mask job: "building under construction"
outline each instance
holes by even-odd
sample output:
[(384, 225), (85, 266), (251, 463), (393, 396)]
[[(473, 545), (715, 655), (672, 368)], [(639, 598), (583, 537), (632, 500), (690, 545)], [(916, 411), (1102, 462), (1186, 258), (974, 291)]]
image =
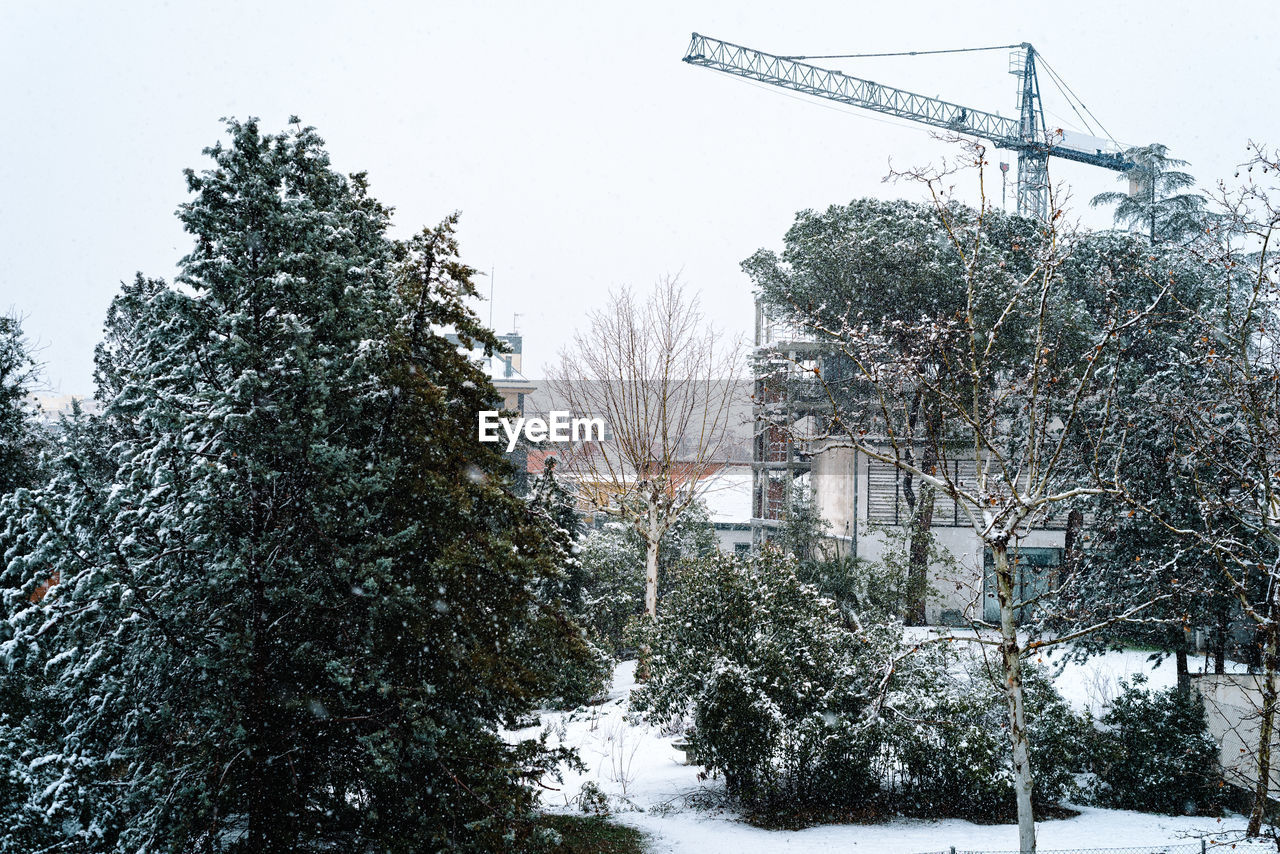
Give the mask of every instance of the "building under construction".
[[(909, 487), (905, 473), (895, 464), (872, 458), (831, 437), (826, 427), (833, 409), (827, 387), (811, 371), (816, 367), (824, 377), (823, 362), (832, 351), (810, 332), (770, 317), (765, 307), (757, 300), (754, 344), (756, 377), (753, 397), (757, 424), (752, 459), (752, 535), (757, 547), (775, 536), (797, 500), (809, 502), (826, 525), (832, 554), (869, 561), (879, 560), (892, 540), (901, 535), (911, 517), (905, 492)], [(966, 625), (976, 620), (998, 620), (998, 604), (991, 576), (990, 558), (968, 515), (949, 497), (938, 493), (934, 500), (929, 530), (941, 559), (931, 562), (924, 619), (931, 624)], [(1064, 558), (1066, 516), (1050, 517), (1023, 533), (1017, 541), (1018, 599), (1026, 601), (1053, 583)], [(944, 463), (953, 482), (962, 486), (976, 479), (976, 462), (960, 459)], [(891, 456), (895, 451), (886, 443), (883, 450)]]

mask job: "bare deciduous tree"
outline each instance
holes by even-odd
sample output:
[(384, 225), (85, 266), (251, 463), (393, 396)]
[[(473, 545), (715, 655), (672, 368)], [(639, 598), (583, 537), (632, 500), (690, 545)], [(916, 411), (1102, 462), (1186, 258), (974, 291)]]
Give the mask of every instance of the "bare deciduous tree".
[(626, 289), (612, 294), (605, 309), (590, 313), (588, 327), (575, 333), (570, 347), (562, 350), (550, 376), (551, 392), (576, 415), (605, 418), (611, 432), (606, 442), (574, 444), (565, 452), (562, 463), (577, 488), (579, 497), (596, 510), (630, 523), (644, 542), (646, 554), (645, 609), (650, 619), (657, 614), (659, 544), (678, 518), (709, 486), (709, 480), (727, 460), (729, 422), (739, 358), (738, 344), (722, 342), (719, 332), (705, 322), (697, 298), (687, 296), (678, 278), (662, 278), (644, 303)]

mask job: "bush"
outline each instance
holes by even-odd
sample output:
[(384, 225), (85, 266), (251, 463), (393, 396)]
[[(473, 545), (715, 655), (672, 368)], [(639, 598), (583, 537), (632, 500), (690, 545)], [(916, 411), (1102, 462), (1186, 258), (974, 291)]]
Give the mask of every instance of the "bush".
[[(895, 695), (881, 735), (885, 747), (880, 757), (886, 782), (896, 806), (904, 812), (988, 821), (1010, 819), (1014, 814), (1015, 793), (1008, 729), (1008, 710), (998, 677), (976, 664), (967, 667), (954, 660), (950, 668), (936, 666), (920, 671), (913, 683)], [(1058, 801), (1068, 793), (1076, 771), (1082, 771), (1089, 721), (1073, 713), (1038, 667), (1024, 667), (1025, 712), (1030, 736), (1036, 810)]]
[(565, 656), (555, 662), (556, 674), (552, 684), (552, 691), (545, 703), (552, 709), (570, 709), (601, 702), (606, 698), (612, 682), (613, 660), (603, 649), (581, 636), (571, 646), (576, 655)]
[(866, 711), (884, 664), (897, 639), (887, 626), (858, 634), (844, 629), (835, 606), (797, 578), (795, 560), (768, 548), (763, 554), (748, 559), (720, 556), (690, 562), (677, 569), (674, 588), (646, 640), (652, 651), (650, 680), (633, 697), (634, 708), (663, 721), (693, 717), (692, 748), (708, 771), (724, 773), (727, 792), (749, 812), (767, 818), (807, 811), (831, 811), (860, 805), (879, 788), (870, 764), (879, 744)]
[[(797, 560), (770, 548), (749, 559), (723, 556), (682, 566), (664, 612), (649, 628), (645, 642), (652, 648), (651, 679), (633, 695), (633, 706), (657, 723), (693, 720), (689, 747), (706, 769), (725, 776), (727, 793), (755, 820), (773, 824), (786, 817), (829, 818), (871, 808), (990, 821), (1012, 818), (1015, 802), (1005, 700), (998, 677), (969, 656), (937, 644), (904, 656), (898, 625), (884, 621), (843, 619), (837, 606), (799, 578)], [(1037, 810), (1064, 797), (1085, 760), (1089, 720), (1072, 712), (1041, 670), (1029, 665), (1023, 672)]]
[(1197, 697), (1181, 695), (1174, 687), (1160, 692), (1146, 689), (1143, 676), (1135, 676), (1124, 688), (1105, 715), (1092, 752), (1092, 761), (1099, 785), (1095, 798), (1100, 804), (1113, 807), (1170, 814), (1217, 812), (1220, 792), (1216, 745), (1209, 732), (1203, 708)]
[[(1024, 701), (1030, 740), (1030, 754), (1035, 780), (1034, 798), (1036, 809), (1062, 800), (1073, 793), (1077, 774), (1088, 770), (1088, 748), (1094, 732), (1093, 723), (1087, 713), (1076, 713), (1054, 687), (1045, 670), (1027, 662), (1024, 666)], [(1005, 709), (1003, 695), (997, 695)], [(990, 687), (994, 694), (998, 686), (994, 684)]]
[[(589, 631), (593, 640), (612, 656), (619, 657), (635, 652), (627, 626), (644, 613), (645, 573), (645, 548), (639, 534), (628, 524), (612, 522), (599, 529), (591, 531), (582, 539), (578, 557), (584, 570), (584, 606), (580, 621)], [(680, 562), (708, 557), (717, 553), (716, 536), (705, 505), (695, 501), (677, 520), (661, 541), (659, 552), (659, 602), (664, 604), (671, 587), (675, 568)]]
[(612, 656), (623, 652), (625, 630), (629, 619), (643, 612), (644, 580), (644, 553), (634, 533), (618, 522), (597, 530), (591, 531), (582, 539), (578, 556), (586, 574), (584, 620), (592, 635)]

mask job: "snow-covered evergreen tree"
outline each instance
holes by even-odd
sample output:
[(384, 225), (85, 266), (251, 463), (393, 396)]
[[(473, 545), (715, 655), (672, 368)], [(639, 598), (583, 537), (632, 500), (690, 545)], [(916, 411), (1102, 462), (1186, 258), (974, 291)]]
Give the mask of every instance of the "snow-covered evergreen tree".
[(1129, 184), (1128, 192), (1104, 192), (1093, 197), (1089, 203), (1093, 206), (1115, 205), (1114, 216), (1116, 222), (1126, 224), (1146, 235), (1150, 245), (1166, 242), (1181, 242), (1203, 230), (1206, 222), (1206, 198), (1199, 192), (1182, 192), (1194, 187), (1195, 180), (1193, 176), (1176, 168), (1189, 165), (1186, 161), (1168, 156), (1168, 146), (1154, 142), (1150, 145), (1130, 148), (1123, 155), (1131, 166), (1116, 177)]
[(579, 554), (587, 577), (584, 594), (587, 622), (593, 633), (612, 654), (619, 655), (624, 651), (626, 632), (629, 622), (644, 612), (644, 545), (631, 532), (629, 526), (614, 522), (585, 534)]
[[(1121, 293), (1138, 293), (1159, 281), (1169, 286), (1168, 308), (1126, 340), (1126, 358), (1118, 363), (1111, 379), (1114, 392), (1110, 405), (1123, 416), (1116, 442), (1123, 440), (1124, 454), (1120, 465), (1127, 496), (1104, 494), (1081, 500), (1074, 518), (1090, 517), (1077, 546), (1070, 548), (1064, 575), (1070, 582), (1056, 611), (1066, 619), (1056, 627), (1064, 632), (1095, 623), (1120, 607), (1163, 597), (1143, 611), (1144, 622), (1118, 625), (1080, 640), (1091, 648), (1123, 638), (1157, 645), (1176, 659), (1181, 689), (1189, 693), (1188, 654), (1192, 629), (1211, 625), (1221, 668), (1227, 626), (1232, 615), (1226, 582), (1206, 550), (1170, 528), (1205, 525), (1204, 506), (1191, 473), (1196, 460), (1184, 451), (1177, 426), (1188, 394), (1202, 383), (1205, 371), (1196, 353), (1196, 336), (1186, 314), (1214, 304), (1219, 290), (1212, 270), (1171, 246), (1152, 247), (1140, 236), (1106, 231), (1083, 236), (1064, 266), (1063, 276), (1078, 280), (1100, 282)], [(1085, 475), (1088, 464), (1083, 453), (1075, 458), (1076, 468)], [(1138, 504), (1151, 512), (1137, 512)]]
[(557, 573), (547, 584), (546, 596), (560, 601), (565, 609), (576, 616), (581, 616), (584, 610), (584, 596), (585, 574), (579, 554), (579, 543), (583, 533), (582, 521), (576, 510), (573, 496), (556, 475), (557, 460), (551, 456), (546, 461), (543, 473), (534, 479), (529, 496), (529, 502), (536, 516), (542, 520), (546, 529)]
[[(1033, 274), (1037, 257), (1030, 248), (1041, 243), (1036, 222), (991, 211), (979, 221), (957, 210), (898, 200), (858, 199), (820, 211), (802, 210), (786, 233), (783, 252), (761, 249), (742, 263), (771, 314), (815, 335), (815, 324), (831, 331), (855, 324), (899, 352), (912, 351), (922, 375), (939, 375), (955, 367), (938, 347), (922, 347), (914, 334), (923, 318), (956, 318), (966, 312), (965, 278), (977, 275), (985, 280), (972, 309), (985, 315), (997, 311), (1004, 282)], [(939, 401), (923, 383), (901, 379), (891, 406), (901, 415), (892, 427), (905, 467), (896, 471), (910, 538), (903, 608), (909, 626), (924, 624), (933, 507), (938, 490), (913, 469), (931, 470), (939, 464), (931, 440), (942, 428)], [(835, 406), (851, 413), (866, 405), (861, 369), (846, 353), (824, 353), (822, 371)], [(811, 382), (814, 376), (795, 372), (786, 357), (761, 364), (766, 383)], [(958, 252), (948, 231), (948, 219), (966, 219), (966, 240), (981, 241), (981, 253)], [(1017, 336), (1010, 335), (990, 357), (1006, 368)]]
[(1209, 555), (1253, 632), (1259, 673), (1256, 737), (1248, 747), (1254, 764), (1253, 799), (1247, 835), (1258, 836), (1271, 811), (1273, 769), (1277, 764), (1273, 749), (1280, 698), (1280, 478), (1280, 317), (1276, 296), (1280, 283), (1280, 254), (1273, 249), (1280, 230), (1280, 153), (1255, 145), (1240, 188), (1220, 187), (1211, 234), (1195, 255), (1215, 272), (1212, 284), (1218, 300), (1186, 312), (1201, 381), (1181, 397), (1171, 419), (1202, 511), (1190, 524), (1167, 523)]
[(38, 460), (40, 447), (40, 432), (36, 426), (29, 397), (33, 389), (36, 373), (36, 365), (18, 319), (12, 316), (0, 316), (0, 496), (20, 486), (31, 486), (37, 477)]
[[(54, 438), (38, 425), (30, 399), (37, 368), (16, 317), (0, 315), (0, 567), (14, 540), (14, 531), (5, 521), (26, 491), (37, 486), (44, 472), (41, 455), (53, 452)], [(25, 721), (33, 713), (34, 683), (24, 673), (6, 674), (0, 669), (0, 816), (24, 816), (17, 823), (22, 826), (29, 819), (27, 797), (33, 780), (20, 755), (33, 746), (20, 739), (6, 738), (15, 723)], [(19, 847), (34, 851), (38, 837), (18, 830), (15, 837)], [(27, 592), (30, 599), (38, 599), (53, 579), (48, 575)], [(0, 621), (0, 644), (13, 636), (9, 627)]]
[(570, 642), (565, 648), (567, 655), (545, 664), (556, 674), (548, 700), (555, 706), (572, 707), (603, 698), (612, 677), (612, 659), (588, 631), (593, 619), (587, 601), (588, 574), (579, 554), (583, 526), (570, 493), (555, 474), (556, 458), (547, 458), (545, 472), (534, 480), (529, 497), (530, 506), (546, 533), (553, 571), (539, 586), (541, 598), (574, 623), (564, 629)]
[[(8, 816), (0, 850), (110, 851), (177, 850), (231, 852), (489, 850), (518, 844), (533, 797), (529, 785), (557, 759), (533, 741), (509, 746), (495, 731), (548, 693), (547, 658), (566, 655), (562, 614), (538, 592), (553, 570), (545, 531), (509, 487), (511, 471), (494, 447), (475, 440), (475, 412), (496, 405), (492, 386), (443, 330), (490, 349), (498, 343), (469, 310), (473, 271), (459, 260), (453, 218), (400, 244), (387, 238), (390, 211), (370, 196), (364, 175), (340, 176), (310, 127), (265, 136), (251, 120), (228, 122), (229, 141), (206, 150), (214, 164), (186, 177), (192, 196), (178, 214), (195, 241), (175, 287), (139, 277), (116, 298), (97, 362), (104, 415), (66, 432), (64, 461), (49, 486), (22, 496), (8, 517), (5, 660), (36, 713), (4, 719), (3, 737), (26, 797)], [(38, 602), (33, 591), (51, 577), (58, 581)]]

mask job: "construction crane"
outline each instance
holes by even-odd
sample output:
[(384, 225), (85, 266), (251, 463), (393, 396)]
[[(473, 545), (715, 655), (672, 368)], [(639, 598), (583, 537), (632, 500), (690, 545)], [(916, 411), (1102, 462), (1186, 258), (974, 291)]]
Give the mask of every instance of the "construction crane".
[[(952, 132), (986, 139), (997, 147), (1017, 152), (1017, 213), (1043, 219), (1049, 215), (1047, 167), (1050, 156), (1124, 172), (1132, 166), (1117, 150), (1109, 150), (1105, 143), (1091, 148), (1069, 144), (1060, 130), (1051, 135), (1046, 129), (1036, 69), (1036, 50), (1028, 43), (984, 49), (1011, 49), (1010, 72), (1019, 78), (1019, 117), (1015, 119), (895, 88), (801, 62), (808, 57), (777, 56), (694, 33), (683, 61), (822, 98), (915, 121)], [(923, 51), (906, 54), (945, 53), (961, 51)], [(870, 54), (877, 56), (901, 54)]]

